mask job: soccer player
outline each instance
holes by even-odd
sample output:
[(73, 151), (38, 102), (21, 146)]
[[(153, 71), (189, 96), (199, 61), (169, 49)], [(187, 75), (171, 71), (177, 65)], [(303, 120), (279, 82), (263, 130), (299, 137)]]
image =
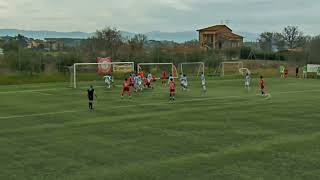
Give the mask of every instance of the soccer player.
[(140, 76), (141, 75), (136, 75), (134, 78), (135, 84), (135, 88), (136, 92), (141, 91), (142, 91), (143, 87), (142, 89), (142, 80)]
[(152, 74), (149, 72), (146, 79), (146, 86), (149, 88), (153, 88), (151, 85), (151, 83), (153, 79)]
[(281, 78), (284, 78), (284, 75), (285, 71), (284, 73), (285, 69), (285, 66), (284, 65), (280, 65), (280, 72)]
[(168, 84), (170, 84), (172, 78), (173, 79), (174, 79), (171, 73), (168, 78)]
[(185, 73), (181, 79), (181, 85), (183, 90), (188, 90), (188, 80), (186, 74), (185, 76)]
[(140, 71), (139, 74), (141, 78), (145, 77), (145, 75), (144, 71)]
[(175, 100), (175, 90), (176, 86), (173, 78), (171, 78), (169, 84), (170, 98), (170, 100)]
[(89, 103), (89, 110), (92, 111), (93, 111), (93, 107), (94, 95), (97, 99), (97, 94), (96, 96), (95, 91), (92, 85), (90, 85), (89, 90), (88, 88), (87, 92)]
[(113, 79), (111, 75), (107, 74), (103, 77), (105, 82), (105, 83), (108, 89), (109, 88), (110, 89), (113, 83)]
[(249, 74), (250, 73), (247, 73), (245, 79), (245, 87), (249, 89), (251, 84), (251, 78)]
[(150, 71), (147, 76), (147, 79), (150, 81), (152, 81), (153, 77)]
[(200, 78), (201, 80), (202, 90), (202, 94), (205, 95), (207, 90), (206, 87), (206, 82), (204, 73), (202, 73)]
[(289, 71), (287, 67), (285, 67), (284, 74), (285, 74), (285, 78), (288, 78), (288, 75)]
[(132, 89), (133, 87), (134, 89), (134, 78), (133, 74), (130, 74), (129, 77), (129, 86), (130, 92)]
[(162, 74), (162, 85), (165, 86), (166, 86), (167, 77), (167, 73), (164, 69), (163, 71)]
[(264, 81), (263, 76), (260, 76), (260, 87), (262, 96), (266, 95), (265, 94), (264, 90), (265, 86), (265, 82)]
[(124, 97), (124, 93), (127, 92), (129, 96), (129, 98), (131, 98), (130, 83), (127, 78), (126, 78), (123, 83), (123, 88), (121, 96), (122, 99)]
[(155, 75), (152, 75), (152, 81), (155, 82), (156, 82), (157, 79)]

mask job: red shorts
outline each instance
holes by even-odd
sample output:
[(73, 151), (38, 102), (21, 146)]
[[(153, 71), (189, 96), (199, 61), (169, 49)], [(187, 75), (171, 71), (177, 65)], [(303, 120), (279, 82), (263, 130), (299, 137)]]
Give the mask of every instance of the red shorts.
[(175, 89), (170, 89), (170, 92), (175, 92)]
[(129, 92), (130, 90), (130, 88), (128, 87), (124, 87), (123, 90), (125, 92)]
[(264, 88), (264, 86), (261, 86), (262, 91)]
[(130, 86), (133, 87), (134, 87), (134, 83), (130, 83)]

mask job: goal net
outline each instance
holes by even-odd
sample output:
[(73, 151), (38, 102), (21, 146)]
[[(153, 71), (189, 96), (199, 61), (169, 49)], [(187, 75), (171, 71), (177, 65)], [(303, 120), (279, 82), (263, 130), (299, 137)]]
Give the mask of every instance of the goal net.
[(139, 72), (143, 71), (146, 74), (150, 72), (150, 73), (156, 77), (156, 79), (160, 79), (162, 76), (162, 72), (165, 71), (167, 75), (167, 78), (170, 74), (171, 75), (175, 78), (178, 78), (178, 74), (176, 66), (172, 63), (140, 63), (138, 64), (137, 65), (137, 71)]
[(185, 74), (192, 77), (192, 76), (194, 77), (198, 77), (202, 75), (200, 74), (205, 74), (205, 64), (202, 62), (184, 62), (186, 63), (181, 63), (180, 66), (180, 72), (183, 74)]
[(108, 74), (112, 76), (115, 80), (119, 79), (122, 80), (130, 74), (128, 73), (134, 72), (134, 62), (104, 62), (100, 63), (76, 63), (68, 69), (70, 69), (70, 87), (76, 88), (80, 86), (89, 86), (87, 85), (101, 86), (105, 85), (103, 77)]
[(243, 62), (239, 61), (233, 61), (235, 62), (230, 61), (232, 62), (222, 62), (220, 66), (221, 68), (221, 76), (229, 76), (244, 75), (248, 72), (250, 72), (249, 69), (243, 67)]

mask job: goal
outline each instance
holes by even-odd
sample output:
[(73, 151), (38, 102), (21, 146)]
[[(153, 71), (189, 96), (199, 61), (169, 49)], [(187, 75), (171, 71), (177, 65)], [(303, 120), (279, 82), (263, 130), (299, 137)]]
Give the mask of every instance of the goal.
[(248, 69), (243, 67), (243, 62), (241, 61), (231, 61), (229, 62), (222, 62), (220, 66), (221, 68), (221, 74), (222, 78), (224, 76), (240, 75), (244, 75), (244, 72), (250, 71)]
[(180, 64), (180, 72), (183, 74), (187, 74), (189, 76), (194, 76), (198, 77), (202, 74), (205, 74), (205, 63), (203, 62), (185, 62)]
[(79, 82), (84, 82), (87, 86), (89, 82), (90, 84), (91, 85), (103, 85), (103, 76), (107, 74), (111, 74), (113, 76), (117, 78), (124, 77), (130, 73), (130, 72), (134, 72), (134, 62), (103, 62), (101, 63), (76, 63), (68, 69), (70, 69), (70, 87), (77, 88)]
[(174, 78), (178, 78), (178, 74), (176, 66), (172, 63), (140, 63), (138, 64), (137, 65), (137, 70), (138, 72), (143, 71), (146, 73), (150, 72), (158, 79), (160, 79), (162, 75), (162, 72), (165, 71), (166, 71), (169, 77), (170, 73), (173, 77)]

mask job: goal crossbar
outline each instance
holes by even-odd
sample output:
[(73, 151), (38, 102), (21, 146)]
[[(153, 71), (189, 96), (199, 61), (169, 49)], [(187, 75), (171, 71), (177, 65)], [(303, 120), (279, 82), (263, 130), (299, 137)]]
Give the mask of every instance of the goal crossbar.
[(198, 64), (202, 66), (199, 67), (199, 70), (198, 75), (201, 70), (203, 74), (205, 71), (205, 63), (203, 62), (183, 62), (185, 63), (180, 63), (180, 70), (182, 74), (184, 73), (183, 70), (183, 65), (194, 65)]
[[(142, 70), (141, 66), (156, 65), (169, 65), (173, 66), (171, 68), (171, 74), (175, 74), (173, 73), (175, 70), (177, 75), (177, 69), (175, 65), (173, 64), (175, 63), (138, 63), (137, 66), (137, 70), (138, 72)], [(174, 78), (178, 78), (176, 75)]]
[(134, 62), (104, 62), (100, 63), (75, 63), (73, 66), (73, 88), (77, 88), (77, 67), (79, 66), (94, 65), (113, 65), (124, 64), (128, 64), (130, 65), (131, 63), (131, 67), (134, 71)]
[(231, 62), (233, 61), (228, 61), (226, 62), (222, 62), (221, 64), (221, 68), (222, 72), (221, 70), (221, 76), (225, 76), (225, 64), (238, 64), (238, 70), (243, 68), (243, 62), (241, 61), (237, 61)]

